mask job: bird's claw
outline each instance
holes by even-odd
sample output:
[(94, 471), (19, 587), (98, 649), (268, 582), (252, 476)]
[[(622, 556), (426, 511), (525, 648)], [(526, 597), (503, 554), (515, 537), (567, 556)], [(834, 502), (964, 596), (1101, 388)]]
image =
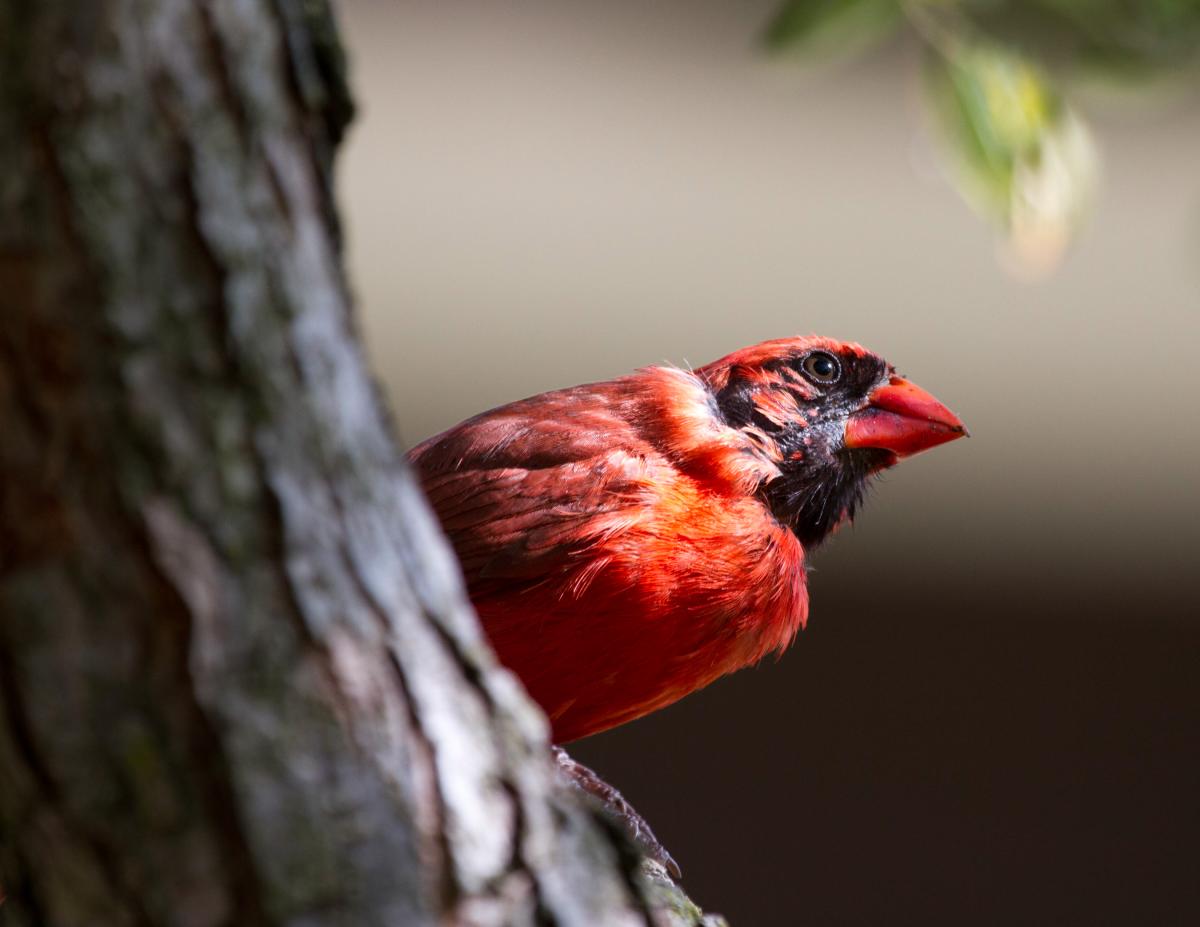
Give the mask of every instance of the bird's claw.
[(645, 820), (632, 806), (617, 789), (607, 783), (588, 767), (576, 761), (561, 747), (553, 746), (552, 751), (557, 767), (570, 786), (599, 803), (602, 809), (619, 823), (636, 848), (646, 857), (664, 867), (675, 880), (681, 878), (681, 871), (676, 861), (657, 838)]

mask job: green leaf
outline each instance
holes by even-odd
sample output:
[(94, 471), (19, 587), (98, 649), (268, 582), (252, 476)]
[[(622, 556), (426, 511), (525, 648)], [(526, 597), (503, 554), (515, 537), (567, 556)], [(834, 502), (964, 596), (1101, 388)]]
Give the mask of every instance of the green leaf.
[(952, 179), (968, 202), (1001, 225), (1018, 260), (1032, 270), (1048, 269), (1058, 262), (1086, 214), (1098, 179), (1098, 157), (1088, 129), (1036, 66), (1015, 53), (993, 46), (958, 45), (930, 57), (926, 72), (928, 97), (950, 166)]
[(1200, 63), (1200, 0), (1024, 0), (1020, 3), (991, 0), (955, 0), (959, 12), (983, 34), (1011, 41), (1039, 57), (1109, 73), (1112, 77), (1151, 77), (1159, 73), (1186, 68)]
[(763, 41), (767, 48), (773, 51), (791, 50), (845, 54), (859, 52), (894, 33), (902, 18), (899, 0), (788, 0), (777, 13), (765, 30)]

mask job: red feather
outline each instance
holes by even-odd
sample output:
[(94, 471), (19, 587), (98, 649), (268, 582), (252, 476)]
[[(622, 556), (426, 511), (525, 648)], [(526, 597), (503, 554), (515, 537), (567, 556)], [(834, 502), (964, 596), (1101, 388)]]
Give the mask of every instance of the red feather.
[(720, 413), (714, 393), (748, 370), (765, 385), (754, 401), (769, 417), (797, 416), (798, 377), (771, 373), (769, 361), (816, 346), (865, 356), (863, 349), (822, 339), (792, 339), (746, 349), (694, 373), (668, 368), (648, 368), (621, 379), (549, 392), (477, 416), (416, 447), (409, 456), (460, 559), (472, 600), (501, 661), (514, 671), (550, 718), (556, 742), (570, 741), (640, 717), (790, 644), (807, 617), (805, 553), (794, 532), (774, 517), (758, 489), (780, 475), (780, 453), (764, 433), (753, 427), (731, 427)]

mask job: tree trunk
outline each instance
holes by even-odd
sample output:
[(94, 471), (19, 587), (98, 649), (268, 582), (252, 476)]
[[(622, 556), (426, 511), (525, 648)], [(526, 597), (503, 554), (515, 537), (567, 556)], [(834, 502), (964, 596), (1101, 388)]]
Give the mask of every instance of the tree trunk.
[(640, 864), (614, 828), (556, 784), (549, 761), (546, 723), (510, 675), (497, 668), (463, 595), (456, 565), (399, 456), (356, 340), (341, 266), (331, 184), (332, 155), (351, 112), (334, 24), (324, 0), (0, 0), (0, 880), (8, 896), (2, 913), (8, 925), (510, 924), (697, 924), (702, 917), (662, 872)]

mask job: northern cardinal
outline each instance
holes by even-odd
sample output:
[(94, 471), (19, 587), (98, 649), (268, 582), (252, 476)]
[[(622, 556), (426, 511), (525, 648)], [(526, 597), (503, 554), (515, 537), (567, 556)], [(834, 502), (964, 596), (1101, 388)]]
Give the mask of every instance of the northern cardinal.
[(550, 719), (555, 742), (565, 743), (638, 718), (789, 645), (807, 620), (806, 564), (810, 552), (856, 512), (871, 477), (900, 459), (967, 434), (960, 420), (934, 397), (896, 374), (886, 361), (857, 345), (815, 336), (775, 340), (745, 348), (693, 371), (652, 366), (618, 379), (549, 392), (480, 414), (413, 448), (411, 461), (461, 562), (471, 599), (501, 662), (515, 672)]

